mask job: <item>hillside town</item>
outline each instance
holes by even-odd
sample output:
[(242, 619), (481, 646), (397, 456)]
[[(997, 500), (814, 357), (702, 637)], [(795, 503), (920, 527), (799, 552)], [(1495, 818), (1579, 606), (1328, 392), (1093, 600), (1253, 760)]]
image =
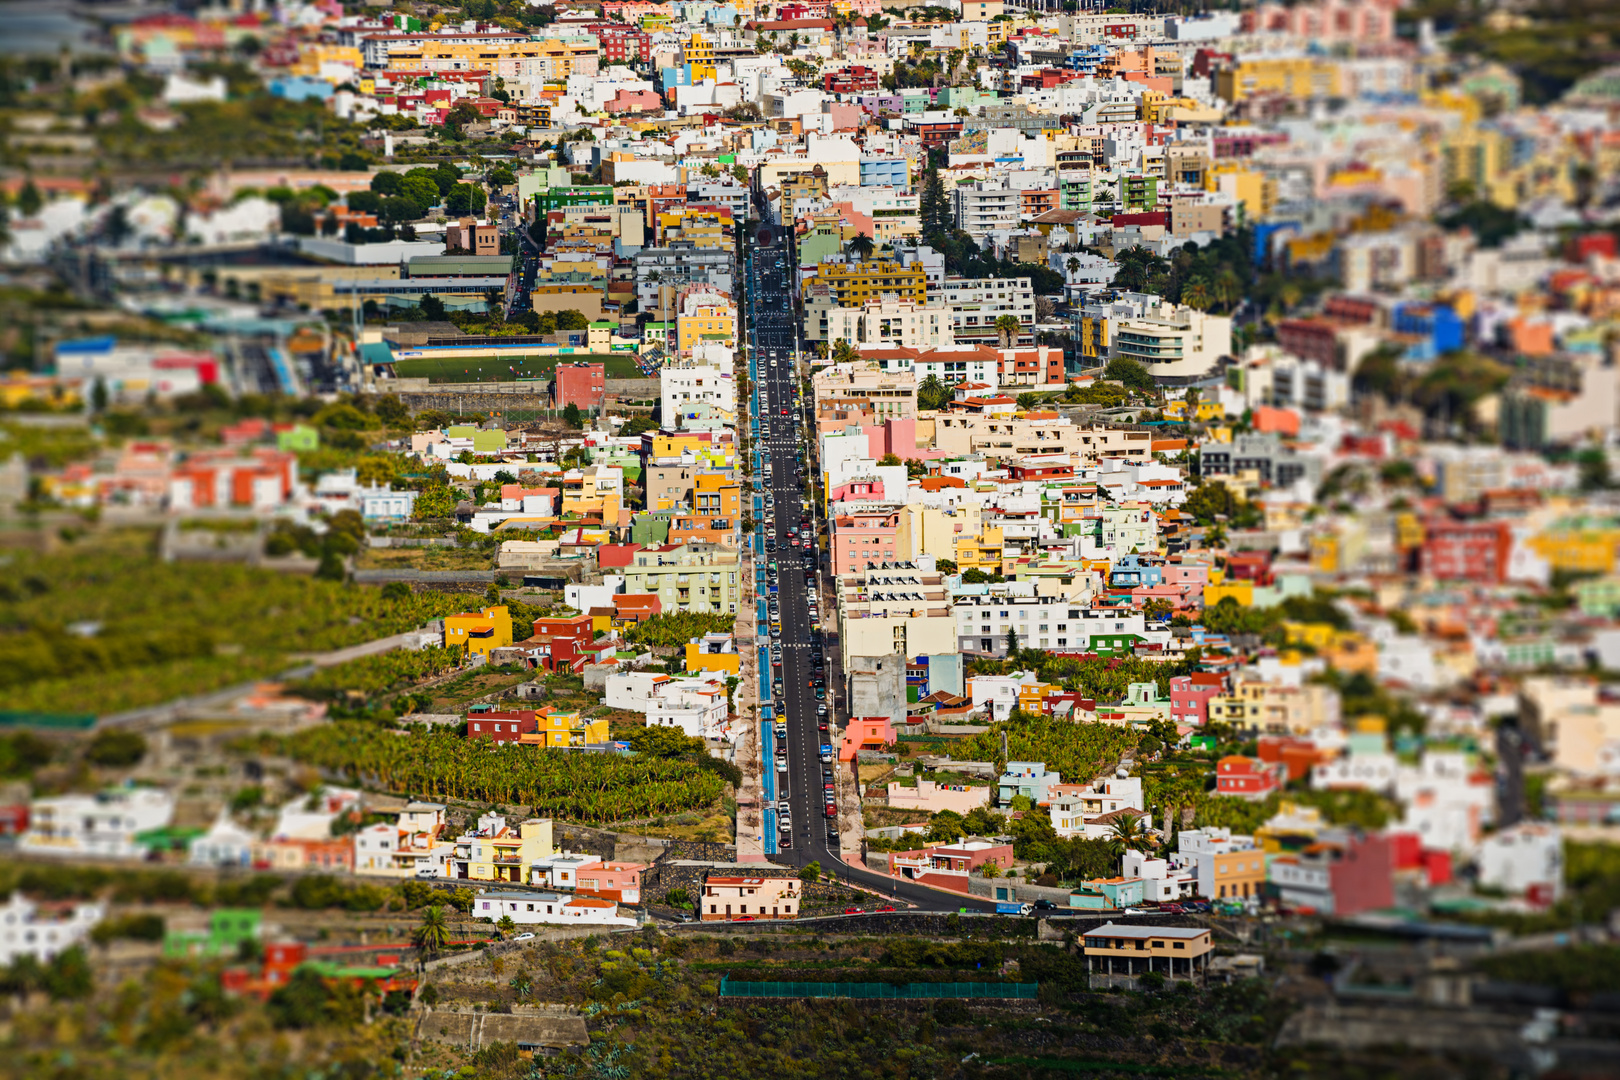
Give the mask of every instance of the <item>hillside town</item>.
[(0, 848), (0, 1037), (25, 1075), (110, 1075), (130, 1062), (179, 1074), (452, 1077), (849, 1075), (987, 1077), (1073, 1072), (1605, 1077), (1620, 1052), (1620, 82), (1604, 7), (1365, 0), (1114, 6), (1042, 0), (372, 4), (320, 2), (0, 12)]

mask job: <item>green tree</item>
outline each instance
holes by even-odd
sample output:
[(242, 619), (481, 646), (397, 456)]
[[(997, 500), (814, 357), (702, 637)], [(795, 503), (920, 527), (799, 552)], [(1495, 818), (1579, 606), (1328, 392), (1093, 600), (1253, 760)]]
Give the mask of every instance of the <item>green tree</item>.
[(798, 875), (803, 882), (807, 884), (816, 882), (820, 880), (822, 869), (821, 864), (814, 860), (800, 868)]
[(859, 233), (847, 243), (847, 249), (861, 262), (867, 261), (875, 250), (876, 245), (872, 239), (863, 233)]
[(1149, 393), (1155, 392), (1157, 384), (1148, 369), (1140, 362), (1128, 357), (1116, 357), (1110, 361), (1104, 370), (1103, 377), (1118, 382), (1131, 389)]
[(441, 483), (429, 485), (417, 493), (413, 508), (413, 519), (420, 521), (443, 519), (453, 515), (459, 500), (459, 493), (447, 485)]
[(43, 206), (43, 197), (31, 176), (25, 182), (17, 197), (16, 206), (21, 215), (27, 218), (31, 218), (38, 214)]
[(902, 465), (902, 461), (895, 453), (887, 453), (877, 462), (881, 466), (898, 466)]
[(570, 401), (564, 406), (562, 417), (563, 421), (570, 427), (577, 430), (583, 426), (583, 418), (578, 405)]
[(98, 732), (85, 751), (85, 759), (92, 764), (110, 768), (127, 768), (139, 763), (145, 756), (147, 749), (146, 739), (137, 732), (115, 729), (109, 729)]
[(517, 925), (509, 914), (503, 914), (499, 920), (495, 923), (496, 928), (503, 937), (508, 937), (516, 931)]
[(945, 810), (937, 812), (930, 818), (927, 838), (932, 841), (953, 842), (965, 835), (964, 818), (954, 811)]

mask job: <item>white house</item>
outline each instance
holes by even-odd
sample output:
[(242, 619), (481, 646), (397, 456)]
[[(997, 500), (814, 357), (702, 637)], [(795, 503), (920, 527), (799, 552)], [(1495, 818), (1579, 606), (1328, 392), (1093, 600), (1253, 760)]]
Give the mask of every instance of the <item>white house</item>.
[(143, 857), (145, 850), (136, 843), (137, 834), (165, 827), (172, 821), (175, 798), (167, 791), (149, 788), (130, 788), (89, 795), (69, 795), (35, 800), (30, 807), (30, 825), (18, 839), (18, 849), (24, 853), (67, 856), (88, 856), (136, 859)]
[(604, 703), (610, 708), (644, 713), (648, 726), (678, 727), (690, 737), (732, 739), (726, 686), (722, 680), (695, 676), (677, 677), (651, 672), (630, 672), (609, 675), (605, 682)]
[(1067, 839), (1078, 836), (1093, 839), (1106, 838), (1112, 834), (1112, 825), (1123, 812), (1136, 811), (1145, 829), (1151, 827), (1151, 817), (1145, 813), (1143, 786), (1140, 777), (1116, 776), (1091, 784), (1054, 784), (1048, 788), (1051, 823), (1059, 836)]
[(520, 925), (554, 924), (569, 925), (637, 926), (637, 919), (618, 916), (618, 905), (612, 901), (583, 896), (567, 896), (555, 893), (509, 892), (483, 892), (475, 898), (472, 913), (475, 917), (499, 921), (504, 915)]
[(445, 804), (413, 801), (402, 810), (394, 824), (380, 823), (360, 829), (355, 835), (355, 853), (354, 870), (357, 874), (400, 877), (416, 876), (427, 870), (441, 875), (446, 859), (454, 852), (454, 844), (438, 840), (445, 826)]
[(1477, 850), (1478, 882), (1482, 885), (1501, 889), (1513, 895), (1522, 895), (1533, 889), (1539, 890), (1542, 902), (1554, 902), (1563, 895), (1564, 867), (1561, 833), (1557, 825), (1542, 823), (1521, 823), (1488, 836), (1481, 841)]
[(188, 861), (191, 865), (224, 867), (229, 866), (245, 867), (251, 865), (253, 849), (257, 839), (252, 832), (236, 824), (231, 818), (227, 810), (223, 808), (207, 832), (193, 839), (188, 846)]
[(1405, 810), (1400, 828), (1419, 834), (1424, 848), (1459, 852), (1472, 848), (1479, 839), (1483, 826), (1493, 824), (1495, 817), (1495, 780), (1490, 771), (1476, 768), (1462, 752), (1425, 751), (1419, 766), (1398, 766), (1394, 794)]
[(1122, 876), (1126, 878), (1140, 878), (1143, 882), (1143, 899), (1149, 901), (1168, 902), (1196, 896), (1197, 880), (1195, 871), (1187, 867), (1174, 865), (1166, 858), (1152, 857), (1133, 849), (1127, 849), (1124, 854)]
[(1264, 854), (1259, 851), (1251, 835), (1235, 834), (1227, 827), (1207, 827), (1199, 829), (1183, 830), (1178, 833), (1178, 851), (1174, 862), (1191, 870), (1197, 883), (1198, 896), (1216, 899), (1217, 859), (1237, 853), (1254, 852), (1256, 860), (1264, 862)]
[(106, 915), (103, 905), (93, 902), (43, 906), (14, 892), (0, 912), (0, 965), (10, 965), (25, 954), (41, 962), (49, 961), (62, 952), (85, 941), (90, 931)]
[(579, 871), (587, 867), (600, 864), (602, 860), (596, 855), (568, 852), (558, 852), (530, 864), (529, 883), (537, 886), (573, 890), (577, 887)]

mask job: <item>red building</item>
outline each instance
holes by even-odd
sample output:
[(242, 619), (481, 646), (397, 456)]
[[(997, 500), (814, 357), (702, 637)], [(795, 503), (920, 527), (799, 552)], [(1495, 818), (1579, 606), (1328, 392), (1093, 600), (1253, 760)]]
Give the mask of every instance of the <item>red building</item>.
[(594, 23), (587, 28), (587, 32), (598, 38), (602, 61), (603, 65), (650, 59), (652, 54), (650, 35), (633, 27), (609, 23)]
[(1317, 748), (1311, 740), (1285, 736), (1261, 736), (1258, 742), (1257, 753), (1260, 760), (1273, 765), (1281, 763), (1286, 771), (1286, 779), (1291, 781), (1308, 777), (1313, 766), (1319, 762), (1329, 759), (1332, 755)]
[(1262, 800), (1283, 786), (1285, 767), (1281, 763), (1271, 764), (1258, 759), (1237, 755), (1230, 755), (1220, 759), (1217, 765), (1217, 794), (1254, 800)]
[(945, 146), (952, 140), (960, 136), (963, 129), (961, 121), (935, 122), (912, 120), (909, 125), (914, 134), (916, 134), (924, 146), (931, 149)]
[(1505, 579), (1512, 543), (1511, 529), (1506, 521), (1459, 522), (1441, 521), (1426, 523), (1422, 554), (1422, 571), (1442, 580), (1463, 580), (1481, 583), (1500, 583)]
[(1271, 551), (1250, 551), (1231, 552), (1228, 556), (1227, 572), (1229, 577), (1235, 580), (1251, 580), (1258, 586), (1268, 586), (1274, 583), (1274, 575), (1271, 567), (1272, 555)]
[(26, 804), (0, 806), (0, 837), (16, 837), (27, 829), (30, 819), (30, 807)]
[(1327, 863), (1332, 899), (1332, 914), (1342, 917), (1393, 907), (1393, 853), (1390, 839), (1381, 835), (1350, 834), (1342, 839), (1318, 841), (1300, 853), (1301, 861), (1319, 860)]
[(1187, 675), (1174, 676), (1170, 679), (1171, 721), (1177, 724), (1188, 724), (1201, 727), (1208, 723), (1208, 701), (1214, 697), (1227, 691), (1227, 681), (1225, 676), (1217, 673), (1200, 672)]
[(1305, 359), (1315, 360), (1329, 370), (1338, 370), (1341, 366), (1338, 361), (1339, 352), (1337, 324), (1329, 320), (1317, 318), (1286, 319), (1279, 322), (1276, 329), (1278, 343), (1284, 351)]
[[(226, 992), (267, 1000), (275, 990), (288, 984), (296, 970), (307, 967), (319, 974), (328, 985), (346, 983), (357, 988), (370, 987), (379, 997), (394, 991), (414, 993), (418, 981), (401, 965), (398, 953), (374, 953), (369, 964), (345, 964), (337, 960), (312, 959), (308, 948), (303, 942), (269, 942), (264, 947), (264, 961), (257, 971), (247, 968), (228, 968), (221, 974), (221, 987)], [(324, 956), (338, 957), (351, 950), (339, 948), (317, 950)]]
[(1023, 75), (1020, 80), (1020, 89), (1048, 90), (1067, 82), (1076, 80), (1082, 77), (1081, 72), (1048, 68), (1036, 72)]
[(469, 711), (465, 736), (472, 738), (484, 738), (499, 743), (517, 743), (522, 735), (536, 733), (538, 728), (536, 711), (531, 709), (511, 710), (480, 709)]
[(587, 614), (573, 616), (540, 618), (533, 623), (533, 634), (527, 645), (543, 647), (544, 651), (536, 657), (536, 664), (548, 671), (576, 671), (592, 658), (585, 656), (595, 637), (592, 615)]
[(602, 362), (590, 363), (581, 363), (557, 365), (552, 386), (553, 408), (562, 409), (572, 404), (581, 410), (602, 410), (605, 404), (605, 366)]
[(880, 87), (880, 78), (874, 70), (861, 66), (855, 66), (823, 75), (824, 93), (853, 93), (876, 92)]

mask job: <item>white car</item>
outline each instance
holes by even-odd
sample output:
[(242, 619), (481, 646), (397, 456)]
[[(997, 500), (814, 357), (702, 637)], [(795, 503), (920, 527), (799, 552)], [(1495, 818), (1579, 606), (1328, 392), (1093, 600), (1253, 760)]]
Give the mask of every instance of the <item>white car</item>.
[(526, 941), (535, 939), (536, 935), (533, 933), (525, 933), (517, 935), (510, 940), (517, 942)]

